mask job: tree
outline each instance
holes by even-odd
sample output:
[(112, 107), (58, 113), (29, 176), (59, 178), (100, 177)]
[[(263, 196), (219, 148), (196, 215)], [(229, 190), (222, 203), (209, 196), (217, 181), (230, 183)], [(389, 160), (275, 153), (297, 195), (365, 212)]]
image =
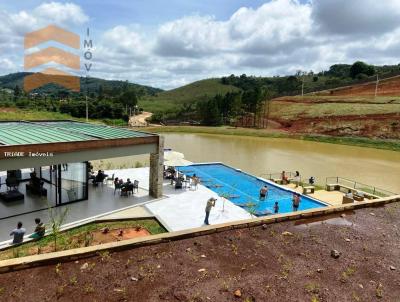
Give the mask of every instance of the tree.
[(98, 100), (100, 101), (104, 99), (104, 95), (103, 86), (101, 85), (99, 85), (98, 90)]
[(136, 104), (137, 106), (137, 97), (135, 91), (131, 89), (124, 92), (119, 96), (119, 102), (128, 107), (134, 107)]
[(61, 227), (64, 223), (69, 210), (68, 208), (63, 209), (65, 210), (60, 210), (60, 212), (57, 212), (57, 210), (53, 208), (49, 205), (48, 208), (48, 212), (50, 221), (49, 224), (51, 231), (51, 235), (53, 239), (54, 243), (54, 251), (57, 251), (57, 245), (59, 240), (61, 236)]
[(360, 74), (364, 74), (368, 76), (371, 76), (375, 74), (375, 68), (371, 65), (369, 65), (363, 62), (359, 61), (357, 61), (351, 66), (350, 71), (350, 76), (354, 79)]
[(21, 94), (21, 90), (19, 86), (17, 84), (14, 89), (14, 102), (17, 101)]

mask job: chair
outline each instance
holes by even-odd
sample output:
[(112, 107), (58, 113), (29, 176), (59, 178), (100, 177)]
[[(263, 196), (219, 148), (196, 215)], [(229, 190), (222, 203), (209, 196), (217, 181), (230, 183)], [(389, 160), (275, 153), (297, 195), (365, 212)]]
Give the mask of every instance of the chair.
[(137, 180), (135, 180), (133, 184), (133, 190), (137, 190), (135, 191), (139, 192), (139, 181)]
[(17, 178), (15, 177), (7, 177), (6, 180), (6, 185), (8, 190), (16, 190), (19, 185), (19, 182)]
[(107, 179), (107, 182), (112, 181), (113, 182), (115, 178), (115, 174), (113, 172), (112, 177), (107, 177), (106, 181)]

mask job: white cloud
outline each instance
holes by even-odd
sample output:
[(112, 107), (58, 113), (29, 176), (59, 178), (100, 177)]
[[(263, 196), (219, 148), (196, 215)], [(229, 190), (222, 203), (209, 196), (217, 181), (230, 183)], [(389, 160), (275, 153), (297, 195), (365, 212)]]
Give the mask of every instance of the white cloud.
[(313, 0), (313, 18), (317, 25), (322, 31), (327, 33), (353, 36), (358, 34), (371, 36), (389, 32), (400, 26), (400, 1), (396, 0), (386, 0), (382, 1), (370, 0)]
[(89, 21), (89, 17), (84, 13), (80, 6), (73, 3), (49, 2), (51, 3), (44, 3), (39, 6), (32, 11), (32, 15), (39, 20), (46, 20), (46, 23), (54, 23), (60, 25), (81, 25), (88, 21)]

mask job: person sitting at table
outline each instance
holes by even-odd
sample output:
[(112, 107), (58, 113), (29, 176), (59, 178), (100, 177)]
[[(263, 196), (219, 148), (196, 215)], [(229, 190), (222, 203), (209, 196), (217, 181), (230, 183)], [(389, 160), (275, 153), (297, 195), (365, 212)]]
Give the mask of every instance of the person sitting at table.
[(132, 183), (131, 182), (129, 178), (128, 178), (126, 182), (121, 185), (121, 195), (127, 194), (129, 187)]

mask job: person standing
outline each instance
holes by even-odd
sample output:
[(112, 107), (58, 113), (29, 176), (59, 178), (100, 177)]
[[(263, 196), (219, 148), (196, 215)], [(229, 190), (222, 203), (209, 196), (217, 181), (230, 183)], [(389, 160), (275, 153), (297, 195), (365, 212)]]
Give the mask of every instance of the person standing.
[(214, 208), (215, 204), (215, 203), (217, 199), (213, 197), (211, 197), (207, 202), (206, 208), (205, 211), (206, 213), (205, 217), (204, 224), (209, 225), (209, 218), (210, 212), (213, 206)]
[(19, 244), (23, 242), (23, 238), (26, 231), (25, 228), (22, 228), (22, 222), (18, 222), (17, 227), (17, 228), (13, 230), (10, 234), (10, 236), (13, 236), (13, 240), (12, 244)]
[(265, 186), (263, 186), (260, 190), (260, 195), (259, 199), (261, 200), (265, 200), (268, 194), (268, 188), (266, 184)]
[(274, 212), (275, 214), (279, 213), (279, 206), (278, 202), (275, 202), (274, 208)]
[(295, 184), (295, 188), (299, 188), (298, 187), (300, 183), (300, 179), (301, 179), (299, 171), (296, 171), (295, 173), (294, 180)]
[(300, 202), (300, 198), (299, 194), (295, 193), (293, 195), (293, 211), (298, 211), (299, 206)]

